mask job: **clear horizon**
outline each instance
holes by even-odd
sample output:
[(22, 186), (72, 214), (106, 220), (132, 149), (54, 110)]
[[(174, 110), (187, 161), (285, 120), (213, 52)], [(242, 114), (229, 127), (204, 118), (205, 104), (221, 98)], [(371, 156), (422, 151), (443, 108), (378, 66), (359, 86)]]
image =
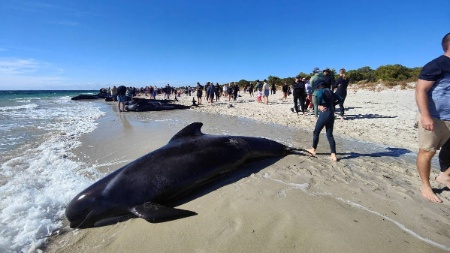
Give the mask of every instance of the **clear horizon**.
[(382, 65), (399, 64), (410, 68), (422, 66), (443, 53), (440, 43), (443, 36), (450, 31), (446, 25), (450, 23), (450, 16), (445, 10), (450, 9), (450, 0), (439, 0), (428, 2), (420, 0), (378, 1), (356, 1), (345, 0), (338, 2), (327, 0), (319, 2), (273, 1), (176, 1), (167, 2), (153, 1), (110, 1), (106, 2), (78, 1), (24, 1), (0, 0), (0, 90), (95, 90), (113, 85), (122, 85), (138, 87), (149, 85), (193, 86), (197, 83), (216, 82), (221, 84), (232, 81), (264, 79), (270, 75), (282, 78), (294, 76), (301, 72), (310, 73), (314, 67), (355, 69), (367, 66), (375, 69)]

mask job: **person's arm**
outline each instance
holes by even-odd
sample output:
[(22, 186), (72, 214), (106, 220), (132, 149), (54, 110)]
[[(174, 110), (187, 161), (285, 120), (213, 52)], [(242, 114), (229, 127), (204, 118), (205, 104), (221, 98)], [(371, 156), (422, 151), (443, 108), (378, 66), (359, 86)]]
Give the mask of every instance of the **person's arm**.
[(433, 86), (434, 82), (435, 81), (430, 81), (419, 79), (418, 79), (415, 91), (416, 102), (421, 116), (420, 120), (422, 125), (424, 129), (431, 131), (434, 129), (434, 126), (432, 118), (429, 111), (428, 104), (428, 100), (427, 93), (429, 89)]
[(316, 95), (317, 97), (318, 108), (320, 111), (325, 112), (327, 111), (327, 107), (323, 105), (322, 104), (322, 100), (324, 95), (323, 92), (324, 94), (324, 89), (320, 89), (320, 91), (319, 89)]
[(341, 84), (342, 82), (342, 77), (339, 77), (336, 82), (332, 85), (332, 90), (334, 93)]

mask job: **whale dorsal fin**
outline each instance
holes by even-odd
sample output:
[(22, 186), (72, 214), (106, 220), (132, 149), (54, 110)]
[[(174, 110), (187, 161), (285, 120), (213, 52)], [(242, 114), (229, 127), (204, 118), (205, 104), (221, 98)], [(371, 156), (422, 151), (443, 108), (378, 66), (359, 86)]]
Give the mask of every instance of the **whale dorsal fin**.
[(170, 139), (169, 143), (173, 141), (175, 141), (181, 138), (193, 136), (199, 136), (204, 134), (201, 132), (201, 128), (203, 124), (204, 123), (199, 122), (195, 122), (193, 123), (192, 123), (181, 130)]

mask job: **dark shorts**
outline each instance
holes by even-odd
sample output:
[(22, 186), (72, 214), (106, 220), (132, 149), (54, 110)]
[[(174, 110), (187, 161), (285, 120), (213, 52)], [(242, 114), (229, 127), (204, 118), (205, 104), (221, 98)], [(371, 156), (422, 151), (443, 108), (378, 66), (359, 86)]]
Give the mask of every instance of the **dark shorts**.
[(117, 98), (118, 102), (126, 102), (126, 96), (124, 95), (118, 95)]

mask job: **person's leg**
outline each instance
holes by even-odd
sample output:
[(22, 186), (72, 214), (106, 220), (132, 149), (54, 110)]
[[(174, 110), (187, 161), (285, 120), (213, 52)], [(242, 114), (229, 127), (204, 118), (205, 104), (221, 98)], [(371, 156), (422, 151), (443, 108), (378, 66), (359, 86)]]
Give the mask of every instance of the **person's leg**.
[(309, 152), (314, 155), (316, 154), (316, 150), (318, 145), (320, 133), (325, 126), (326, 121), (325, 123), (324, 117), (319, 117), (316, 123), (315, 128), (313, 132), (313, 138), (312, 149), (308, 149)]
[(344, 106), (345, 96), (343, 99), (342, 96), (339, 103), (340, 111), (340, 116), (342, 116), (343, 118), (344, 114), (344, 109), (345, 111)]
[(305, 103), (306, 105), (305, 99), (305, 95), (303, 94), (301, 94), (300, 98), (300, 102), (301, 110), (304, 115), (305, 112)]
[(294, 100), (294, 109), (297, 114), (298, 114), (298, 110), (299, 112), (298, 107), (298, 97), (295, 93), (293, 96)]
[(310, 95), (307, 95), (305, 101), (306, 99), (305, 104), (305, 110), (307, 110), (308, 109), (311, 102), (309, 96)]
[(446, 187), (450, 188), (450, 139), (448, 139), (444, 145), (442, 147), (439, 154), (439, 161), (441, 172), (436, 178), (436, 181), (440, 183), (445, 185)]
[(333, 135), (334, 123), (334, 115), (331, 111), (330, 113), (327, 124), (325, 125), (326, 129), (326, 135), (329, 143), (331, 156), (330, 154), (330, 159), (334, 161), (337, 161), (336, 152), (336, 145), (335, 140)]
[(313, 103), (314, 113), (315, 117), (318, 117), (318, 110), (317, 95), (316, 97), (313, 93), (312, 97), (312, 101)]
[(434, 151), (428, 151), (421, 149), (419, 149), (416, 162), (417, 169), (421, 180), (421, 186), (420, 190), (423, 196), (429, 200), (433, 202), (439, 203), (443, 201), (433, 192), (429, 179), (430, 179), (431, 161), (431, 160), (435, 153)]

